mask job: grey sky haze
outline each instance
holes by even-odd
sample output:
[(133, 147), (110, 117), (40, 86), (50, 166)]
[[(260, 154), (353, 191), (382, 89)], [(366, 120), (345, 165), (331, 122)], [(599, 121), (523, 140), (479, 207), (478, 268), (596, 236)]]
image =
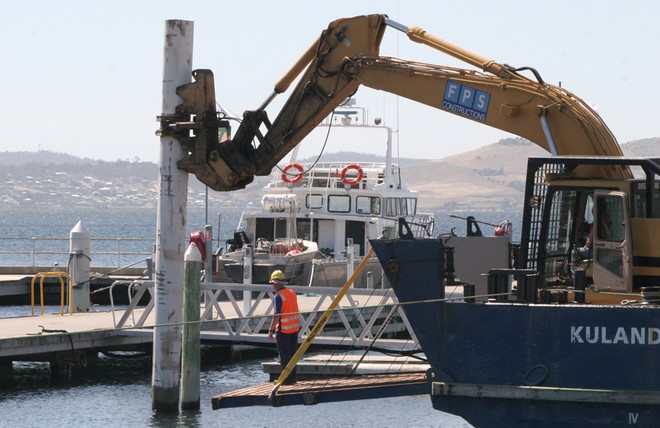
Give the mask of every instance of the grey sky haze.
[[(558, 0), (551, 2), (473, 0), (466, 2), (435, 0), (325, 2), (297, 0), (265, 1), (99, 1), (6, 1), (0, 21), (3, 94), (0, 106), (0, 151), (49, 150), (102, 160), (139, 159), (156, 162), (159, 154), (156, 117), (160, 113), (164, 22), (168, 19), (194, 20), (194, 68), (210, 68), (215, 72), (217, 99), (236, 114), (260, 106), (278, 80), (326, 26), (335, 18), (381, 12), (408, 26), (418, 25), (435, 35), (498, 62), (536, 68), (547, 82), (558, 83), (596, 106), (620, 142), (660, 136), (657, 102), (660, 98), (660, 86), (656, 78), (660, 65), (660, 1), (590, 1)], [(361, 88), (356, 95), (359, 105), (368, 109), (370, 118), (382, 117), (384, 124), (398, 130), (401, 157), (438, 158), (490, 144), (510, 135), (386, 93)], [(469, 67), (429, 48), (414, 44), (401, 34), (388, 28), (380, 54), (452, 66)], [(356, 145), (355, 140), (340, 137), (329, 143), (328, 151), (353, 150), (382, 154), (383, 136)], [(315, 136), (299, 155), (311, 155), (320, 149)], [(268, 111), (273, 118), (288, 94), (281, 95)]]

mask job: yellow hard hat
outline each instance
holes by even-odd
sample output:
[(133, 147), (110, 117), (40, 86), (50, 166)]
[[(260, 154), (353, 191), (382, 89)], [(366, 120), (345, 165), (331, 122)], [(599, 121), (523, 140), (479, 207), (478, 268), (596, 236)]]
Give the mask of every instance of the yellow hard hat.
[(284, 281), (284, 276), (282, 271), (280, 270), (274, 270), (271, 275), (270, 277), (270, 281), (271, 283), (274, 282)]

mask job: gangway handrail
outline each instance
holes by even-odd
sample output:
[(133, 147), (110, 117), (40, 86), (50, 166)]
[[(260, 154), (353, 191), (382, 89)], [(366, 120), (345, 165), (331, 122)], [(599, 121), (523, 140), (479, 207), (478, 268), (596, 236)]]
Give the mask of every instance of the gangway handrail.
[[(200, 317), (202, 333), (212, 334), (216, 337), (225, 337), (229, 341), (267, 342), (267, 334), (263, 333), (272, 316), (272, 298), (274, 294), (272, 286), (268, 284), (249, 284), (202, 282), (200, 298), (202, 302)], [(369, 346), (375, 339), (382, 340), (385, 345), (389, 339), (376, 338), (374, 332), (382, 329), (384, 313), (391, 319), (393, 310), (400, 320), (400, 332), (407, 331), (410, 339), (406, 347), (412, 349), (419, 349), (418, 341), (402, 307), (391, 289), (374, 289), (350, 288), (341, 305), (334, 312), (332, 323), (347, 333), (347, 337), (333, 335), (332, 331), (318, 337), (320, 344), (346, 346)], [(154, 281), (117, 281), (112, 285), (127, 284), (132, 288), (138, 288), (129, 305), (117, 322), (114, 313), (116, 309), (112, 300), (113, 320), (116, 328), (147, 328), (144, 324), (154, 307)], [(327, 309), (330, 302), (340, 290), (336, 287), (315, 287), (289, 285), (288, 287), (304, 298), (316, 298), (311, 310), (301, 312), (301, 338), (309, 335), (314, 322)], [(151, 294), (151, 300), (136, 321), (134, 313), (140, 299), (148, 289)], [(244, 314), (242, 300), (234, 294), (249, 291), (252, 295), (250, 308)], [(359, 303), (360, 298), (375, 299), (374, 303)]]
[[(129, 317), (131, 317), (134, 326), (142, 326), (154, 306), (155, 297), (153, 293), (154, 281), (150, 280), (141, 280), (135, 281), (117, 280), (112, 283), (109, 289), (109, 292), (113, 322), (116, 328), (120, 328), (124, 326)], [(129, 305), (125, 310), (118, 323), (115, 318), (115, 309), (113, 293), (113, 288), (118, 285), (127, 285), (127, 289)], [(137, 323), (135, 322), (134, 311), (146, 291), (149, 291), (151, 297), (149, 301)], [(137, 286), (137, 290), (134, 296), (132, 293), (134, 286)]]
[(41, 272), (34, 275), (31, 282), (31, 316), (34, 316), (34, 285), (37, 278), (40, 278), (40, 295), (41, 315), (44, 315), (45, 310), (44, 295), (44, 286), (43, 282), (46, 277), (54, 277), (58, 278), (60, 283), (61, 305), (61, 316), (64, 316), (65, 290), (63, 277), (67, 278), (69, 286), (68, 292), (69, 300), (69, 313), (73, 315), (73, 308), (71, 302), (73, 287), (73, 281), (71, 277), (67, 272), (59, 271), (52, 271), (48, 272)]
[[(223, 326), (228, 337), (236, 339), (242, 336), (247, 340), (252, 336), (266, 335), (259, 332), (272, 315), (272, 297), (274, 293), (271, 285), (264, 285), (229, 283), (202, 283), (206, 303), (201, 320), (206, 323), (206, 328), (212, 328), (209, 323)], [(334, 311), (337, 322), (345, 327), (350, 339), (337, 337), (332, 344), (351, 343), (354, 347), (370, 344), (374, 335), (371, 330), (375, 325), (384, 308), (392, 306), (410, 337), (410, 348), (419, 349), (418, 341), (401, 305), (400, 306), (392, 289), (361, 289), (351, 288), (345, 298), (348, 304), (341, 306)], [(317, 302), (311, 310), (301, 312), (301, 337), (306, 337), (310, 332), (314, 322), (326, 309), (339, 290), (335, 287), (290, 286), (286, 286), (300, 295), (310, 294), (319, 295)], [(253, 314), (258, 308), (261, 313), (257, 316), (247, 316), (241, 312), (241, 306), (237, 302), (231, 291), (250, 291), (258, 296), (253, 301), (248, 313)], [(228, 317), (219, 304), (219, 299), (226, 295), (236, 313), (234, 317)], [(356, 306), (355, 297), (379, 298), (377, 303), (364, 306)], [(359, 321), (364, 309), (374, 310), (369, 320)], [(351, 321), (344, 313), (354, 311), (355, 325), (351, 325)], [(321, 342), (327, 345), (331, 336), (324, 336)], [(254, 327), (246, 328), (247, 322), (257, 322)], [(268, 306), (262, 304), (264, 298), (268, 298)], [(353, 329), (362, 329), (359, 334), (354, 334)]]

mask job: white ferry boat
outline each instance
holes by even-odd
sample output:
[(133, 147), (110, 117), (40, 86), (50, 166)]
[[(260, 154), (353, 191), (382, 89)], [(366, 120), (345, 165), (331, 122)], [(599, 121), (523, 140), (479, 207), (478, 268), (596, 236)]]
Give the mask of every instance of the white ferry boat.
[[(301, 163), (296, 162), (294, 153), (289, 163), (274, 171), (270, 183), (264, 187), (260, 211), (243, 211), (233, 238), (227, 241), (227, 249), (217, 257), (221, 280), (244, 282), (244, 265), (251, 262), (252, 283), (267, 283), (271, 272), (276, 269), (282, 270), (290, 283), (299, 285), (342, 286), (369, 249), (369, 239), (397, 236), (398, 219), (403, 216), (411, 227), (411, 233), (416, 237), (429, 237), (433, 235), (434, 222), (433, 213), (418, 213), (418, 192), (409, 189), (403, 180), (399, 165), (392, 162), (392, 129), (381, 125), (378, 118), (375, 125), (367, 125), (364, 109), (345, 107), (334, 112), (337, 124), (331, 124), (329, 119), (319, 126), (354, 127), (370, 128), (387, 136), (385, 162), (372, 162), (356, 161)], [(374, 258), (353, 284), (357, 287), (384, 287), (381, 267)]]

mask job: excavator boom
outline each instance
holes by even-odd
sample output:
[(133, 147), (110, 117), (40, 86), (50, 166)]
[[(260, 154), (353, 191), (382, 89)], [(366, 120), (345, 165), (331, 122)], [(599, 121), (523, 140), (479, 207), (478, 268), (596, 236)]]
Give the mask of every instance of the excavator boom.
[[(274, 166), (338, 106), (362, 85), (390, 92), (469, 119), (524, 137), (555, 155), (592, 155), (621, 156), (622, 152), (615, 138), (597, 113), (583, 101), (565, 89), (545, 83), (536, 70), (526, 67), (518, 69), (492, 61), (431, 35), (417, 27), (406, 27), (391, 20), (386, 15), (368, 15), (334, 20), (283, 78), (275, 84), (274, 91), (257, 110), (245, 112), (241, 123), (233, 139), (217, 143), (218, 120), (215, 111), (202, 110), (196, 113), (191, 108), (183, 109), (181, 113), (194, 115), (197, 125), (188, 128), (199, 130), (197, 141), (182, 137), (190, 154), (179, 163), (179, 168), (192, 172), (204, 183), (218, 191), (244, 188), (257, 175), (268, 175)], [(380, 56), (379, 47), (387, 26), (405, 32), (411, 40), (424, 44), (468, 63), (480, 70), (459, 69)], [(186, 106), (197, 105), (207, 108), (214, 103), (212, 77), (197, 70), (196, 82), (182, 87), (181, 95), (192, 94), (205, 100), (187, 100)], [(300, 74), (299, 81), (276, 118), (271, 123), (265, 109), (276, 95), (284, 92)], [(626, 178), (632, 176), (627, 169), (610, 168), (600, 173), (611, 178)], [(526, 70), (531, 71), (535, 80), (519, 73)]]
[(598, 114), (576, 96), (561, 88), (527, 79), (504, 79), (482, 72), (401, 60), (396, 58), (360, 56), (351, 60), (352, 76), (364, 86), (390, 92), (486, 125), (518, 135), (533, 142), (554, 155), (603, 155), (622, 156), (620, 146)]

